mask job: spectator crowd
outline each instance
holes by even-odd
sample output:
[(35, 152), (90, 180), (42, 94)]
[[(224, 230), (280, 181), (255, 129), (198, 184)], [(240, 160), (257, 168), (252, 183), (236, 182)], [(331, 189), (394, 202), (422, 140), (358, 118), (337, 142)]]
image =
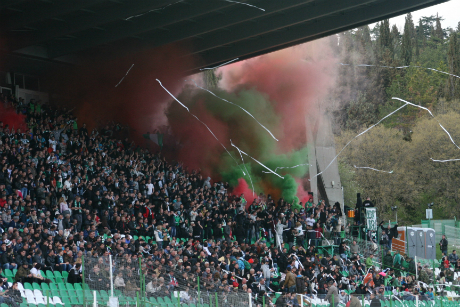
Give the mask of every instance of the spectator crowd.
[[(363, 250), (352, 227), (346, 224), (339, 204), (328, 205), (325, 201), (295, 204), (261, 194), (249, 205), (243, 195), (232, 195), (228, 183), (214, 181), (195, 170), (189, 170), (180, 163), (168, 161), (162, 155), (137, 146), (124, 135), (119, 125), (88, 131), (83, 119), (78, 119), (65, 109), (57, 109), (33, 100), (27, 102), (10, 97), (0, 97), (4, 105), (25, 116), (26, 130), (0, 123), (0, 263), (3, 270), (15, 270), (14, 282), (11, 286), (2, 272), (0, 302), (21, 302), (17, 282), (49, 282), (39, 272), (53, 271), (68, 272), (68, 283), (85, 283), (93, 290), (109, 290), (112, 272), (115, 289), (133, 297), (140, 290), (148, 297), (170, 296), (180, 289), (180, 300), (185, 303), (196, 303), (199, 289), (202, 293), (217, 293), (231, 304), (250, 292), (255, 304), (273, 304), (277, 306), (299, 306), (298, 293), (323, 298), (333, 305), (350, 302), (350, 307), (361, 306), (361, 296), (371, 301), (371, 307), (378, 306), (388, 290), (406, 300), (433, 299), (433, 289), (424, 284), (454, 282), (454, 270), (458, 270), (458, 257), (455, 252), (443, 258), (440, 275), (434, 276), (432, 268), (417, 265), (414, 260), (398, 253), (391, 254), (391, 238), (396, 237), (395, 228), (383, 228), (383, 235), (379, 243), (387, 251), (377, 266), (373, 254)], [(358, 195), (358, 208), (372, 206), (370, 200), (361, 203)], [(113, 260), (113, 271), (109, 272), (109, 254)], [(82, 276), (82, 266), (91, 268)], [(358, 214), (354, 226), (362, 224)], [(284, 292), (273, 303), (276, 292)], [(141, 276), (146, 276), (144, 285)]]

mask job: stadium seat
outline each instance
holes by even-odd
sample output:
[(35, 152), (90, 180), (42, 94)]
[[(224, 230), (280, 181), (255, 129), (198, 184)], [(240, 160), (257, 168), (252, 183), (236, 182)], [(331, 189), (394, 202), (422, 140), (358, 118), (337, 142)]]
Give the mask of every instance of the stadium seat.
[(50, 279), (55, 277), (52, 271), (46, 271), (46, 278)]
[(75, 290), (83, 290), (81, 284), (77, 283), (73, 285)]
[(62, 272), (62, 278), (63, 278), (67, 280), (67, 278), (69, 274), (67, 271), (63, 271), (65, 272)]
[(41, 284), (41, 287), (42, 291), (50, 291), (50, 288), (48, 284), (44, 282)]
[(13, 271), (12, 271), (9, 269), (5, 269), (4, 272), (5, 277), (14, 277)]
[(73, 285), (70, 283), (65, 283), (66, 288), (69, 290), (75, 291), (73, 290), (75, 290)]
[(150, 302), (153, 304), (157, 304), (157, 301), (155, 297), (150, 297)]
[(41, 288), (39, 284), (37, 283), (32, 283), (32, 286), (34, 290), (41, 290)]
[(78, 297), (70, 297), (70, 301), (72, 305), (76, 305), (80, 304), (80, 303), (77, 298)]
[(28, 290), (33, 290), (33, 288), (31, 284), (27, 282), (25, 283), (24, 284), (24, 288)]
[(49, 285), (51, 290), (58, 290), (58, 288), (56, 284), (54, 283), (50, 283)]
[(67, 290), (67, 287), (66, 289), (65, 284), (61, 283), (56, 284), (58, 285), (58, 289), (61, 290)]

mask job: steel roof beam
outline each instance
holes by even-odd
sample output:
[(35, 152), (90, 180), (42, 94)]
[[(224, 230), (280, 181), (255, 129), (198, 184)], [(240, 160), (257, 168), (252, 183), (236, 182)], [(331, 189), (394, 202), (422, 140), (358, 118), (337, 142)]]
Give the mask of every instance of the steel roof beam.
[(48, 5), (43, 5), (42, 9), (31, 11), (27, 11), (23, 13), (13, 15), (6, 23), (6, 28), (9, 30), (15, 29), (22, 28), (35, 22), (56, 17), (58, 16), (67, 14), (74, 11), (92, 6), (106, 0), (80, 0), (78, 1), (57, 1), (53, 3)]
[(22, 49), (21, 48), (46, 42), (54, 38), (67, 35), (103, 25), (104, 24), (118, 20), (124, 19), (134, 15), (145, 13), (151, 10), (160, 8), (177, 1), (173, 0), (137, 0), (132, 2), (130, 1), (124, 4), (112, 7), (103, 11), (98, 11), (93, 14), (89, 14), (84, 17), (79, 16), (67, 19), (61, 26), (51, 26), (40, 29), (40, 31), (32, 36), (18, 39), (13, 45), (12, 50)]
[(251, 37), (278, 30), (290, 26), (334, 14), (361, 6), (370, 4), (378, 1), (381, 2), (384, 0), (350, 0), (344, 1), (338, 0), (317, 1), (314, 5), (308, 5), (301, 7), (297, 7), (288, 11), (283, 11), (283, 14), (269, 18), (263, 18), (256, 19), (254, 23), (248, 24), (247, 23), (225, 28), (227, 32), (223, 35), (224, 33), (215, 31), (207, 35), (202, 36), (198, 39), (194, 41), (193, 48), (193, 53), (198, 53), (224, 45), (234, 43)]
[[(344, 31), (384, 19), (394, 17), (405, 13), (449, 1), (447, 0), (389, 0), (384, 2), (380, 2), (365, 8), (360, 8), (335, 16), (319, 19), (312, 22), (302, 23), (286, 28), (282, 31), (271, 32), (256, 39), (250, 38), (234, 44), (225, 46), (221, 46), (201, 53), (204, 63), (189, 73), (197, 72), (200, 68), (215, 66), (238, 57), (242, 60), (302, 43)], [(194, 59), (197, 55), (188, 55)]]
[[(81, 41), (71, 42), (51, 48), (51, 56), (56, 57), (77, 51), (87, 49), (99, 44), (111, 42), (123, 38), (132, 36), (171, 25), (167, 29), (159, 30), (162, 33), (167, 32), (170, 39), (177, 41), (176, 37), (185, 38), (189, 37), (191, 33), (199, 34), (229, 25), (253, 19), (253, 18), (272, 14), (279, 10), (303, 4), (306, 0), (291, 0), (287, 2), (276, 0), (259, 0), (251, 3), (262, 6), (266, 11), (263, 11), (244, 5), (221, 1), (208, 1), (192, 2), (188, 8), (183, 12), (175, 13), (176, 6), (171, 6), (172, 15), (167, 13), (163, 15), (156, 16), (154, 20), (148, 16), (143, 16), (136, 19), (132, 25), (127, 25), (120, 29), (113, 29), (104, 33), (96, 33), (90, 37), (86, 37)], [(205, 16), (198, 20), (194, 19), (190, 26), (184, 26), (181, 21), (192, 19), (200, 16)], [(231, 12), (227, 11), (223, 14), (216, 12), (229, 7), (233, 9)], [(167, 41), (168, 42), (156, 44), (161, 45), (171, 42)], [(208, 14), (215, 12), (212, 16)], [(214, 25), (213, 22), (220, 22)]]

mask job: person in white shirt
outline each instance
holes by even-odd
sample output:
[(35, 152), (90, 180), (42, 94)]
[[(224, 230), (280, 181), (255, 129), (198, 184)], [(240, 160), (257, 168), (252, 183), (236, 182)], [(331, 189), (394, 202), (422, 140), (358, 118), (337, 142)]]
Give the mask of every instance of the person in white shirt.
[(147, 185), (146, 183), (147, 191), (147, 195), (150, 196), (153, 194), (154, 190), (154, 186), (151, 181), (151, 179), (149, 179)]

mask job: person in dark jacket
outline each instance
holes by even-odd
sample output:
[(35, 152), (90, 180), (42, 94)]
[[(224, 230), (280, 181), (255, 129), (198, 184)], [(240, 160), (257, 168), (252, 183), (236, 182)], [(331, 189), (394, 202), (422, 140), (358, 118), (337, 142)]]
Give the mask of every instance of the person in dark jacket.
[(60, 270), (60, 265), (56, 263), (56, 257), (53, 250), (49, 250), (48, 256), (47, 257), (45, 261), (46, 266), (47, 266), (52, 270)]
[(33, 281), (33, 277), (31, 273), (30, 272), (29, 266), (27, 262), (26, 262), (21, 265), (16, 273), (15, 277), (15, 281), (23, 283), (28, 282), (32, 283)]
[(79, 263), (77, 263), (74, 268), (72, 268), (69, 272), (68, 278), (67, 282), (73, 284), (82, 282), (82, 275), (80, 270), (81, 268), (81, 264)]

